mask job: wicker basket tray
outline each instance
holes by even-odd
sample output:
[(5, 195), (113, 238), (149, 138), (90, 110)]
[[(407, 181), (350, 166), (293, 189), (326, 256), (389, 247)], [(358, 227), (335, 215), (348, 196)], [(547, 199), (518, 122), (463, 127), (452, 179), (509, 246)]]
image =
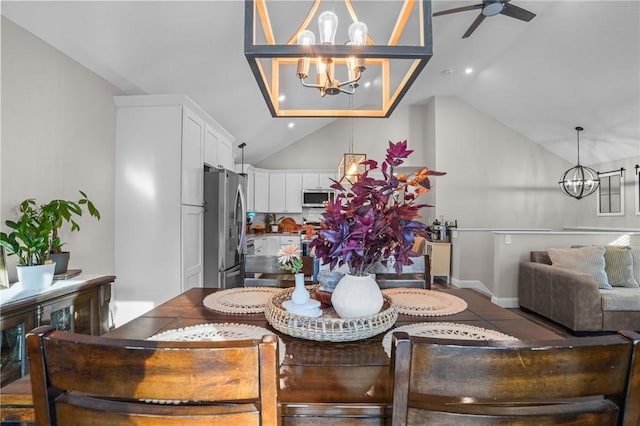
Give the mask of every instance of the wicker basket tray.
[[(309, 340), (339, 342), (360, 340), (374, 336), (387, 330), (395, 324), (398, 316), (397, 310), (392, 304), (389, 296), (383, 295), (384, 303), (379, 313), (370, 316), (354, 318), (339, 318), (332, 308), (324, 309), (321, 317), (315, 318), (297, 315), (286, 311), (282, 306), (283, 302), (290, 299), (294, 288), (287, 288), (273, 295), (266, 306), (265, 315), (267, 320), (273, 328), (290, 336)], [(313, 292), (314, 287), (308, 289)]]

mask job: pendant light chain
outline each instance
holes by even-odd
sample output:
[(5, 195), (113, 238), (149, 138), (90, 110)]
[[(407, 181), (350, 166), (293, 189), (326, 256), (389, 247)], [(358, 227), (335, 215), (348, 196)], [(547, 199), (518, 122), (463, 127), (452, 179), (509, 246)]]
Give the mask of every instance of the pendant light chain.
[(580, 148), (579, 144), (580, 140), (579, 137), (580, 131), (585, 130), (581, 127), (579, 126), (574, 129), (577, 131), (577, 166), (580, 166)]

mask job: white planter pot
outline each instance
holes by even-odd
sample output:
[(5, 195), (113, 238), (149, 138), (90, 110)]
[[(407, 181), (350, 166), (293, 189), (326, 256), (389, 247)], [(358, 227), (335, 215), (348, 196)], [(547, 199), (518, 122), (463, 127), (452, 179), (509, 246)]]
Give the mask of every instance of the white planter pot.
[(55, 263), (50, 263), (50, 264), (31, 266), (17, 266), (17, 271), (18, 279), (24, 289), (32, 290), (37, 289), (43, 289), (52, 285), (55, 267)]
[(362, 276), (356, 276), (347, 274), (337, 284), (332, 294), (331, 301), (336, 313), (342, 318), (352, 318), (368, 316), (378, 313), (383, 305), (383, 296), (377, 283), (372, 275)]

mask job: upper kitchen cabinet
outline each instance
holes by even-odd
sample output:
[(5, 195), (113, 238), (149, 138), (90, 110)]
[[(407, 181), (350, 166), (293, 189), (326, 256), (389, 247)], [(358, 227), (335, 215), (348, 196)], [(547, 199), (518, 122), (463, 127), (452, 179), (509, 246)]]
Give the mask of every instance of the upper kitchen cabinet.
[(302, 213), (302, 202), (301, 198), (302, 190), (302, 173), (284, 172), (280, 173), (272, 172), (269, 175), (269, 211), (276, 213)]
[(234, 164), (232, 152), (232, 142), (233, 138), (218, 126), (217, 128), (210, 124), (207, 124), (205, 128), (204, 151), (204, 163), (212, 167), (220, 168), (229, 170), (233, 170)]
[(299, 173), (287, 173), (285, 180), (286, 197), (285, 200), (285, 208), (284, 212), (291, 213), (302, 213), (302, 175)]
[(328, 172), (304, 172), (302, 175), (302, 189), (329, 189), (334, 182), (330, 179), (335, 179), (335, 172)]
[(259, 212), (269, 212), (269, 203), (270, 199), (269, 188), (269, 180), (270, 174), (268, 171), (255, 169), (254, 174), (254, 211)]

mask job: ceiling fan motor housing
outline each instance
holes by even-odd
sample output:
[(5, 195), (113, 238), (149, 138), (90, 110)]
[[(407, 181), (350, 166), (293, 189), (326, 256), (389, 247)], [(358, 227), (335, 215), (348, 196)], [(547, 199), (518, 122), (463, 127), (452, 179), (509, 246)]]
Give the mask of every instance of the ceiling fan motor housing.
[(494, 16), (502, 12), (505, 6), (506, 2), (500, 1), (489, 1), (484, 3), (484, 5), (482, 9), (482, 14), (487, 17)]

